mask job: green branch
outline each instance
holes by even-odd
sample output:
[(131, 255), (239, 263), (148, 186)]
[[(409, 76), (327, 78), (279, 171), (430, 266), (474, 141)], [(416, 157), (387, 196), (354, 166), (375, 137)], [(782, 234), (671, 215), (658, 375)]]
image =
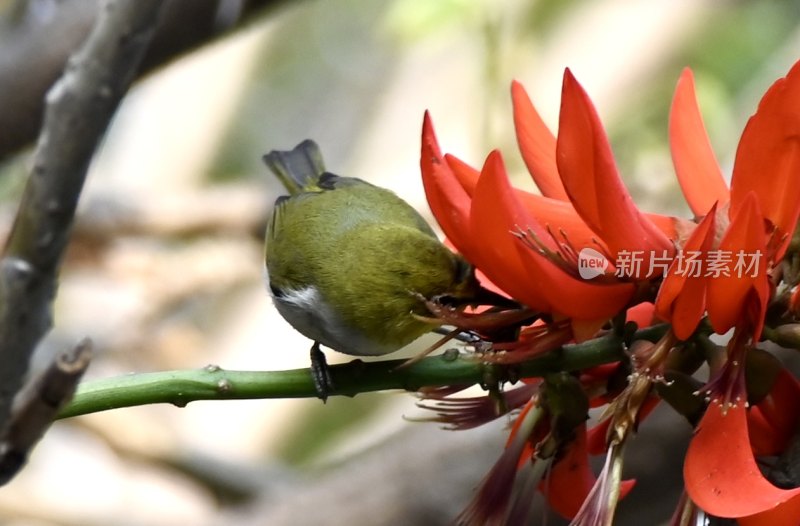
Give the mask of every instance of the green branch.
[[(206, 400), (282, 398), (305, 398), (317, 396), (308, 368), (282, 371), (227, 371), (212, 365), (202, 369), (134, 374), (82, 383), (71, 403), (60, 412), (59, 419), (119, 408), (158, 403), (168, 403), (181, 407), (193, 401)], [(544, 355), (514, 366), (488, 365), (472, 355), (447, 353), (427, 358), (406, 368), (397, 369), (405, 360), (392, 360), (366, 363), (358, 360), (330, 367), (334, 385), (332, 395), (354, 396), (359, 393), (395, 389), (414, 391), (426, 386), (467, 385), (501, 380), (511, 372), (518, 377), (534, 377), (558, 370), (574, 371), (616, 361), (623, 357), (623, 342), (613, 334), (582, 343), (568, 345)], [(663, 335), (668, 326), (662, 325), (638, 331), (633, 338), (654, 341)]]

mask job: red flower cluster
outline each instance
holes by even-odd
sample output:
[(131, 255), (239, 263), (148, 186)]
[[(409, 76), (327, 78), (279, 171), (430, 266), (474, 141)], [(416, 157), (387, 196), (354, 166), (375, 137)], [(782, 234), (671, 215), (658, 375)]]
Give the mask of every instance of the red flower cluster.
[[(524, 387), (506, 393), (506, 409), (520, 409), (505, 452), (459, 520), (464, 523), (511, 523), (527, 511), (528, 502), (510, 489), (526, 470), (541, 479), (539, 487), (553, 508), (577, 524), (610, 524), (616, 504), (633, 483), (620, 480), (624, 446), (642, 420), (662, 398), (670, 402), (669, 392), (687, 388), (697, 402), (690, 408), (672, 405), (697, 427), (684, 461), (685, 494), (675, 515), (675, 523), (700, 513), (735, 518), (743, 525), (800, 524), (800, 483), (781, 471), (781, 457), (800, 436), (800, 383), (787, 369), (756, 346), (763, 336), (794, 330), (798, 308), (796, 248), (791, 243), (800, 210), (800, 63), (769, 89), (741, 135), (729, 190), (711, 149), (695, 97), (692, 73), (687, 68), (680, 77), (670, 113), (669, 136), (674, 166), (685, 197), (696, 217), (690, 220), (645, 213), (637, 208), (620, 178), (608, 140), (592, 102), (568, 69), (565, 73), (557, 138), (547, 129), (520, 83), (512, 83), (514, 122), (522, 157), (542, 196), (511, 187), (500, 151), (491, 151), (480, 171), (440, 150), (430, 117), (426, 113), (422, 135), (421, 172), (430, 207), (452, 245), (475, 265), (487, 282), (538, 314), (536, 323), (521, 330), (516, 341), (495, 345), (505, 353), (487, 359), (505, 363), (524, 360), (573, 340), (582, 342), (607, 333), (621, 333), (624, 321), (669, 323), (660, 339), (628, 341), (627, 359), (599, 367), (525, 380)], [(448, 392), (428, 394), (443, 421), (468, 421), (473, 425), (498, 415), (473, 399), (452, 398)], [(687, 273), (683, 254), (692, 253), (715, 272)], [(602, 473), (596, 478), (588, 465), (588, 455), (604, 452), (608, 455)], [(599, 424), (587, 430), (588, 407), (607, 407)], [(700, 386), (693, 376), (702, 363), (708, 363), (711, 376)], [(631, 253), (641, 254), (640, 266), (616, 272)], [(778, 456), (774, 468), (760, 470), (756, 457)], [(726, 346), (715, 345), (708, 337), (733, 330)], [(602, 260), (585, 275), (586, 258)], [(464, 414), (480, 406), (482, 417), (466, 418)], [(742, 273), (743, 255), (750, 256), (748, 272)], [(658, 261), (666, 261), (661, 272), (652, 272)], [(691, 353), (696, 359), (677, 359)]]

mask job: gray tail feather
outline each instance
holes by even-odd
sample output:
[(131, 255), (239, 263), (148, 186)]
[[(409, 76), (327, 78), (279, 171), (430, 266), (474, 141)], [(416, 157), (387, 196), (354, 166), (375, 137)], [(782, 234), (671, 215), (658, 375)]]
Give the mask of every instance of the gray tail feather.
[(288, 151), (274, 150), (263, 156), (263, 160), (268, 167), (279, 179), (291, 195), (299, 194), (305, 188), (316, 185), (318, 179), (325, 171), (324, 162), (318, 144), (307, 138), (293, 149)]

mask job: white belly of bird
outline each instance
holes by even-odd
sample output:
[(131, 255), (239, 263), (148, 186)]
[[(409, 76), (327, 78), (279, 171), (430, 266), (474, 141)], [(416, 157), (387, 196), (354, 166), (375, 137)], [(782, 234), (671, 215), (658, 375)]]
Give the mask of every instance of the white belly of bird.
[(295, 290), (281, 290), (280, 297), (272, 296), (275, 306), (281, 314), (294, 328), (307, 337), (337, 351), (347, 354), (360, 356), (383, 355), (398, 350), (392, 346), (382, 345), (367, 338), (360, 332), (346, 326), (342, 322), (340, 318), (324, 300), (318, 290), (314, 287), (306, 287)]

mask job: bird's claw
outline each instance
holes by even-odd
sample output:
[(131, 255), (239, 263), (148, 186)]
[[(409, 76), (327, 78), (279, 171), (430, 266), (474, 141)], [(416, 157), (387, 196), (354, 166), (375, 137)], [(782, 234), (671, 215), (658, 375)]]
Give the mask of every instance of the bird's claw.
[(325, 356), (321, 349), (319, 343), (315, 342), (310, 351), (311, 365), (311, 373), (317, 396), (325, 403), (334, 386), (329, 367)]

